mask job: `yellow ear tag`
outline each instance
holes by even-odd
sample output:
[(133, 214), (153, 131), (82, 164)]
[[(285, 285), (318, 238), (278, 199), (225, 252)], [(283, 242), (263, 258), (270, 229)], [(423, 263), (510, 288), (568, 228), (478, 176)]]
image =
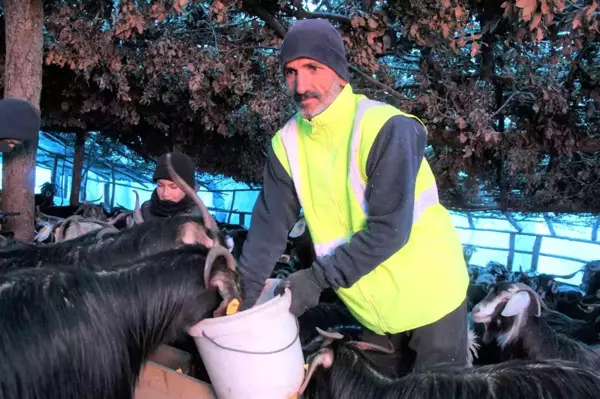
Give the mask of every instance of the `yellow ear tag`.
[(238, 299), (233, 299), (228, 305), (226, 311), (226, 315), (229, 315), (234, 314), (238, 312), (239, 306), (240, 304)]

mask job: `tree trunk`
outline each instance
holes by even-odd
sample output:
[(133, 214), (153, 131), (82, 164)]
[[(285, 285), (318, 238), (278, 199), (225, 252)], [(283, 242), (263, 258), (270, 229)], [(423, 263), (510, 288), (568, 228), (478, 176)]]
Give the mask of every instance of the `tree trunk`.
[[(42, 83), (43, 26), (43, 14), (41, 0), (4, 0), (3, 4), (5, 21), (6, 50), (4, 98), (14, 98), (27, 100), (39, 109)], [(38, 143), (38, 136), (34, 139), (18, 146), (11, 152), (3, 154), (3, 192), (1, 204), (1, 209), (6, 212), (19, 212), (20, 216), (8, 218), (5, 229), (14, 232), (15, 238), (25, 241), (32, 241), (34, 237), (35, 204), (34, 197), (36, 154)]]
[(82, 174), (85, 154), (85, 144), (86, 132), (77, 132), (76, 135), (75, 149), (74, 156), (72, 172), (72, 180), (70, 198), (70, 205), (75, 206), (79, 205), (80, 201), (79, 201), (82, 178)]

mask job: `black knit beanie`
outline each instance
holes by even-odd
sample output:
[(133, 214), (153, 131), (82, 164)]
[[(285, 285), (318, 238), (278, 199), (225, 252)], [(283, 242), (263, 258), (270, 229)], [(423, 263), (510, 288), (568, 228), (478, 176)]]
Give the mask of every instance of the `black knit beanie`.
[[(174, 169), (177, 173), (191, 188), (195, 190), (195, 164), (189, 156), (179, 152), (171, 152), (171, 161)], [(172, 180), (168, 172), (166, 161), (166, 154), (164, 154), (159, 157), (154, 173), (153, 180), (155, 182), (160, 179)]]
[(338, 74), (345, 81), (349, 80), (348, 64), (343, 39), (339, 33), (328, 20), (322, 19), (308, 19), (299, 21), (293, 24), (287, 33), (281, 45), (280, 62), (282, 67), (292, 60), (303, 57), (310, 58), (320, 62), (326, 65)]
[(0, 100), (0, 139), (18, 139), (24, 142), (35, 138), (39, 131), (40, 125), (40, 113), (30, 102), (18, 99), (7, 98)]

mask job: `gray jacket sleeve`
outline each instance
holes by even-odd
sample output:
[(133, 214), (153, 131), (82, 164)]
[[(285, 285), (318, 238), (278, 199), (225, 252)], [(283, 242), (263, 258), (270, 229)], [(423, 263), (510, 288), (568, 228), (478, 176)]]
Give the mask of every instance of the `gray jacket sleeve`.
[(373, 144), (367, 160), (366, 172), (368, 180), (365, 195), (368, 206), (367, 224), (366, 228), (354, 234), (349, 242), (337, 247), (332, 255), (319, 258), (312, 265), (314, 272), (323, 285), (328, 285), (335, 289), (341, 287), (348, 288), (365, 275), (404, 246), (409, 239), (412, 226), (416, 176), (423, 158), (427, 139), (425, 129), (418, 121), (402, 116), (394, 116), (385, 123)]
[(253, 209), (250, 228), (248, 232), (238, 264), (242, 277), (244, 296), (244, 308), (252, 306), (258, 297), (265, 284), (265, 280), (269, 278), (278, 259), (285, 250), (287, 243), (288, 234), (297, 220), (300, 209), (299, 201), (291, 178), (286, 171), (271, 148), (270, 149), (263, 176), (263, 185)]

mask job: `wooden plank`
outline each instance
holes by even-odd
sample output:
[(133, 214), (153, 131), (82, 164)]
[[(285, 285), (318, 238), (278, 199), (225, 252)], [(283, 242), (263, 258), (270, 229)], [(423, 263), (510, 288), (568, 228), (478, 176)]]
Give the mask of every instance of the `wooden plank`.
[(466, 215), (468, 220), (469, 228), (473, 230), (475, 229), (475, 226), (473, 220), (472, 214), (470, 212), (466, 212)]
[(231, 219), (232, 213), (234, 207), (236, 194), (236, 191), (233, 191), (231, 203), (230, 209), (228, 214), (227, 223), (229, 224), (231, 223)]
[(258, 189), (211, 189), (199, 190), (199, 192), (219, 193), (232, 192), (259, 192), (262, 190), (257, 188)]
[(531, 270), (533, 271), (537, 271), (539, 259), (542, 240), (542, 236), (537, 236), (534, 244), (532, 257)]
[(211, 385), (157, 364), (151, 361), (148, 361), (142, 371), (134, 396), (135, 399), (217, 399), (216, 395)]
[(228, 209), (212, 207), (207, 207), (209, 211), (218, 212), (228, 213), (239, 214), (243, 214), (250, 215), (253, 213), (250, 211), (243, 211)]
[(523, 230), (523, 229), (518, 223), (512, 216), (512, 215), (507, 212), (503, 212), (503, 215), (506, 219), (518, 232), (522, 232)]
[(543, 215), (543, 216), (546, 223), (548, 227), (551, 236), (556, 237), (556, 235), (552, 221), (552, 219), (546, 214)]
[[(541, 256), (553, 258), (570, 261), (581, 263), (587, 263), (590, 261), (582, 259), (566, 256), (550, 254), (539, 252), (538, 255)], [(472, 244), (467, 244), (476, 248), (481, 249), (491, 250), (504, 251), (509, 251), (505, 248), (495, 247), (478, 245)], [(530, 255), (534, 255), (534, 251), (518, 250), (514, 250), (514, 254), (515, 253)]]
[(516, 234), (514, 233), (510, 233), (509, 243), (509, 247), (507, 259), (507, 267), (508, 271), (512, 271), (515, 251), (515, 246)]
[[(546, 234), (541, 234), (521, 232), (519, 235), (526, 236), (550, 238), (564, 240), (571, 242), (578, 242), (597, 245), (600, 244), (596, 241), (575, 238), (564, 236), (556, 236), (554, 237), (550, 235)], [(500, 233), (508, 234), (513, 233), (509, 230), (493, 229), (472, 228), (461, 226), (455, 226), (455, 228), (463, 230), (467, 230), (472, 231)]]

